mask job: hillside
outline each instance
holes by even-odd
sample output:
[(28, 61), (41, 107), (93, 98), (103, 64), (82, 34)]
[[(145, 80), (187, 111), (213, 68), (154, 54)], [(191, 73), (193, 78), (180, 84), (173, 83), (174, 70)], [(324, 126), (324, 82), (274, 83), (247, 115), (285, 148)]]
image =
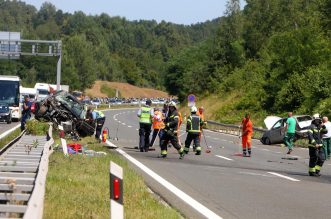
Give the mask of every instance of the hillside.
[(114, 82), (100, 81), (96, 81), (91, 89), (86, 89), (85, 92), (88, 96), (95, 97), (106, 97), (107, 95), (105, 91), (104, 93), (105, 87), (109, 90), (113, 90), (114, 95), (116, 91), (116, 89), (118, 89), (121, 97), (126, 98), (134, 97), (136, 98), (145, 97), (149, 98), (156, 97), (161, 97), (165, 98), (169, 97), (168, 93), (161, 91), (153, 89), (147, 88), (142, 88), (128, 84), (129, 83)]

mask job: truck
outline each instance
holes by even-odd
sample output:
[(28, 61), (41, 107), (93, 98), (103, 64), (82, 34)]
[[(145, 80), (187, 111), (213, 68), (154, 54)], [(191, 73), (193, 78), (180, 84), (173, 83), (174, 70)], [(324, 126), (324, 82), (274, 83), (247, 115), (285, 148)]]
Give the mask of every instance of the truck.
[(36, 91), (36, 100), (39, 101), (40, 101), (46, 98), (50, 93), (50, 87), (48, 83), (36, 83), (34, 87), (34, 88)]
[(21, 119), (22, 114), (21, 109), (22, 111), (22, 104), (20, 101), (20, 78), (17, 76), (0, 75), (0, 103), (6, 104), (8, 105), (12, 115), (12, 119), (17, 121)]

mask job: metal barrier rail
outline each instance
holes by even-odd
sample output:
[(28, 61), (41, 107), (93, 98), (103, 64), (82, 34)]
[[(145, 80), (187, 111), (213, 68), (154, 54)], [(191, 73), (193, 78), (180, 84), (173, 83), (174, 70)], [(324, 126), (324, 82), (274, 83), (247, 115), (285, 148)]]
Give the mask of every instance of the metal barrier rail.
[(52, 151), (50, 149), (54, 141), (52, 138), (52, 126), (50, 126), (47, 138), (46, 140), (44, 136), (28, 136), (23, 133), (11, 142), (1, 151), (0, 164), (0, 218), (34, 218), (38, 219), (42, 218), (46, 178), (48, 167), (48, 158)]
[[(226, 124), (208, 120), (207, 123), (208, 130), (209, 129), (223, 133), (240, 136), (239, 135), (241, 134), (241, 130), (240, 125)], [(254, 128), (253, 126), (253, 138), (258, 139), (260, 139), (263, 135), (265, 131), (267, 131), (266, 129), (258, 128)]]

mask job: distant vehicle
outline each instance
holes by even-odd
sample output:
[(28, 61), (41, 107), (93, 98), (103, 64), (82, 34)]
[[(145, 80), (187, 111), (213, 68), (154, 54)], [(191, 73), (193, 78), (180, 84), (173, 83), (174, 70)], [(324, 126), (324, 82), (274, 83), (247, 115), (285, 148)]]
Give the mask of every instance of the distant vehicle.
[[(57, 91), (57, 85), (55, 84), (49, 84), (50, 93), (53, 93)], [(69, 85), (60, 85), (60, 89), (58, 90), (62, 90), (68, 92), (69, 92)]]
[(8, 124), (10, 124), (12, 120), (12, 118), (11, 109), (10, 109), (8, 104), (1, 104), (0, 102), (0, 121), (5, 122)]
[(96, 99), (93, 99), (91, 102), (91, 104), (97, 106), (101, 104), (100, 100)]
[(36, 83), (34, 87), (36, 90), (36, 100), (39, 101), (40, 101), (46, 98), (50, 94), (49, 89), (50, 89), (49, 84), (45, 83)]
[[(265, 132), (260, 140), (263, 144), (268, 144), (266, 145), (273, 144), (282, 143), (285, 135), (285, 127), (287, 118), (283, 118), (275, 116), (268, 116), (264, 121), (268, 131)], [(295, 140), (307, 137), (307, 132), (310, 127), (312, 121), (312, 117), (308, 115), (300, 115), (292, 117), (297, 121), (296, 127), (296, 131)]]
[(72, 95), (78, 99), (79, 101), (83, 100), (83, 92), (75, 90), (75, 91), (72, 92)]
[(36, 99), (36, 93), (37, 95), (36, 89), (32, 88), (28, 88), (20, 86), (20, 101), (23, 102), (24, 100), (24, 96), (28, 96), (31, 101), (35, 101)]
[(19, 120), (21, 119), (22, 114), (21, 109), (22, 111), (22, 103), (20, 103), (20, 89), (19, 91), (20, 85), (20, 78), (17, 76), (6, 76), (2, 75), (1, 77), (0, 75), (0, 103), (8, 105), (11, 111), (11, 113), (12, 119)]

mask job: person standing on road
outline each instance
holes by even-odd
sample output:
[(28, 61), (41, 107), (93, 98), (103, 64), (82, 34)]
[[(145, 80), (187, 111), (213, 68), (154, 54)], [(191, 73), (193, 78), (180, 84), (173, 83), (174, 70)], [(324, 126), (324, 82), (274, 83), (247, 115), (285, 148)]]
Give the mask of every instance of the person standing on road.
[(165, 125), (164, 134), (161, 141), (161, 157), (166, 158), (167, 156), (167, 145), (169, 141), (170, 141), (173, 146), (177, 149), (180, 155), (180, 159), (183, 158), (183, 148), (179, 145), (178, 141), (177, 132), (179, 118), (178, 113), (176, 107), (176, 103), (172, 101), (169, 104), (169, 111), (167, 116), (165, 120)]
[(203, 123), (203, 122), (200, 116), (195, 113), (197, 113), (197, 109), (194, 105), (192, 108), (191, 106), (191, 114), (188, 118), (187, 121), (186, 132), (188, 133), (186, 138), (185, 143), (184, 153), (187, 154), (188, 154), (190, 145), (191, 145), (192, 140), (194, 141), (195, 149), (196, 152), (195, 155), (199, 155), (201, 154), (200, 137), (201, 130)]
[(102, 130), (103, 126), (105, 122), (106, 118), (103, 112), (101, 111), (94, 110), (92, 107), (92, 117), (96, 124), (96, 130), (95, 139), (99, 141), (100, 143), (101, 141), (100, 137)]
[(284, 140), (284, 144), (288, 147), (288, 151), (287, 154), (290, 154), (293, 150), (293, 143), (295, 135), (296, 125), (296, 121), (293, 117), (293, 116), (292, 112), (289, 112), (288, 115), (288, 117), (286, 121), (286, 124), (284, 132), (285, 132)]
[(140, 152), (144, 152), (142, 151), (148, 152), (150, 144), (150, 136), (152, 124), (152, 119), (154, 115), (154, 111), (151, 107), (152, 102), (149, 98), (148, 100), (146, 100), (145, 106), (141, 107), (142, 108), (138, 111), (137, 115), (139, 118), (139, 127), (140, 125), (139, 132), (139, 146)]
[[(201, 105), (198, 109), (198, 113), (197, 111), (196, 115), (200, 116), (201, 119), (203, 123), (203, 127), (200, 128), (206, 128), (207, 122), (205, 119), (204, 111), (204, 107), (202, 106)], [(201, 143), (202, 132), (200, 132), (199, 135), (199, 140)], [(196, 147), (194, 143), (193, 148), (193, 150), (196, 151)]]
[(310, 155), (309, 164), (309, 175), (312, 176), (320, 176), (320, 171), (325, 159), (325, 156), (323, 146), (323, 135), (328, 133), (326, 132), (328, 132), (325, 125), (323, 125), (321, 118), (317, 118), (312, 121), (311, 129), (308, 131), (309, 147), (309, 157)]
[(324, 125), (325, 125), (327, 132), (327, 133), (323, 135), (323, 145), (325, 156), (325, 158), (329, 160), (330, 159), (331, 149), (331, 124), (328, 120), (328, 117), (324, 116), (322, 119)]
[(163, 134), (163, 130), (165, 126), (164, 123), (163, 119), (164, 121), (163, 115), (160, 109), (159, 108), (155, 108), (154, 110), (153, 123), (153, 132), (152, 139), (150, 145), (151, 148), (153, 146), (157, 136), (158, 134), (160, 141), (160, 147), (161, 145), (161, 141)]
[(25, 130), (25, 126), (28, 119), (29, 120), (31, 117), (31, 109), (32, 103), (30, 101), (28, 96), (24, 96), (23, 108), (22, 112), (21, 125), (21, 131)]
[(252, 156), (251, 155), (251, 141), (253, 133), (253, 125), (250, 119), (250, 114), (246, 112), (245, 117), (242, 121), (241, 126), (242, 124), (242, 144), (243, 156), (246, 157), (248, 151), (248, 157)]

